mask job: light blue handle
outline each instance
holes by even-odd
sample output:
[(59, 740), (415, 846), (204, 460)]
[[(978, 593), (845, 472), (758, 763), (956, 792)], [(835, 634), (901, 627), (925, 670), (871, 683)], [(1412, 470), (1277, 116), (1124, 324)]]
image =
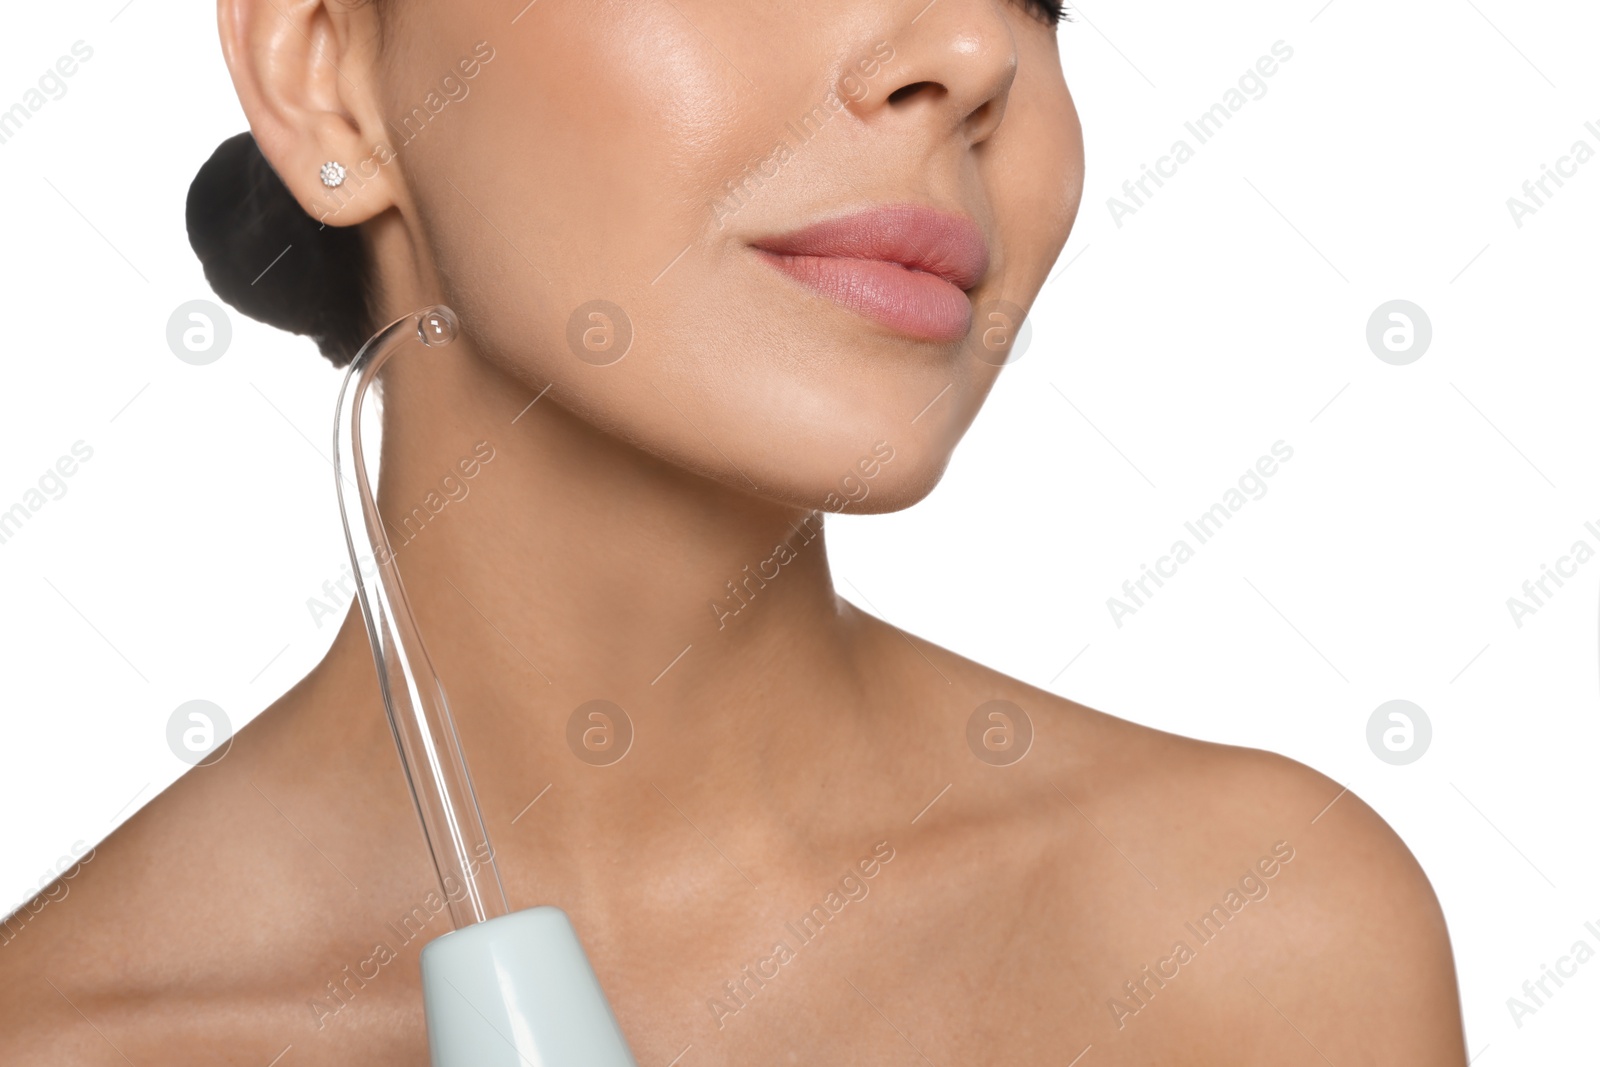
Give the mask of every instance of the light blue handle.
[(539, 905), (444, 934), (422, 948), (421, 963), (427, 1030), (433, 1067), (637, 1067), (625, 1039), (567, 915), (557, 907)]

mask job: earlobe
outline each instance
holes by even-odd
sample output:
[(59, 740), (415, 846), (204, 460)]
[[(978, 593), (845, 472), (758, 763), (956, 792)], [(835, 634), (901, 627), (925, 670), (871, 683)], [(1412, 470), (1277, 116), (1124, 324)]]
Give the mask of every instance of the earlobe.
[[(353, 226), (396, 205), (393, 168), (381, 166), (394, 156), (382, 139), (384, 130), (376, 101), (370, 93), (375, 73), (376, 12), (373, 4), (352, 5), (321, 0), (218, 0), (218, 25), (224, 57), (259, 150), (309, 216), (331, 226)], [(328, 175), (340, 175), (341, 181), (328, 183)]]

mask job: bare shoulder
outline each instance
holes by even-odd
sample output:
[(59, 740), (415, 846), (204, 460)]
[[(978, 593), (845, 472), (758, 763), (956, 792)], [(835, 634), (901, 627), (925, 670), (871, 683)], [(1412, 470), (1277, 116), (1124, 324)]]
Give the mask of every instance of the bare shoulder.
[(1425, 872), (1401, 838), (1370, 806), (1331, 778), (1293, 759), (1262, 750), (1209, 743), (1127, 723), (1067, 701), (1040, 697), (1046, 725), (1054, 718), (1094, 738), (1085, 754), (1041, 749), (1041, 756), (1078, 775), (1067, 791), (1085, 819), (1092, 808), (1102, 823), (1116, 819), (1130, 856), (1136, 848), (1161, 904), (1140, 912), (1126, 932), (1147, 944), (1146, 958), (1129, 961), (1105, 1002), (1105, 1021), (1121, 1033), (1161, 1007), (1192, 970), (1196, 977), (1170, 1015), (1189, 1040), (1207, 1032), (1239, 1062), (1358, 1062), (1460, 1066), (1466, 1059), (1453, 954), (1442, 909)]
[(346, 879), (368, 875), (351, 858), (343, 823), (363, 823), (363, 810), (344, 804), (337, 824), (325, 816), (331, 805), (308, 788), (292, 756), (311, 682), (305, 682), (241, 729), (220, 761), (188, 771), (87, 853), (56, 882), (5, 920), (6, 941), (0, 947), (0, 1062), (11, 1064), (150, 1062), (179, 1050), (198, 1058), (269, 1060), (306, 1027), (305, 1003), (348, 951), (338, 940), (345, 899), (359, 899)]
[[(953, 689), (952, 719), (968, 704), (1020, 720), (1012, 729), (1031, 735), (1030, 749), (1011, 766), (989, 767), (976, 747), (972, 779), (981, 783), (1009, 774), (1008, 790), (1028, 797), (1019, 807), (1042, 813), (1038, 867), (1047, 867), (1060, 913), (1042, 918), (1076, 932), (1053, 947), (1086, 960), (1088, 992), (1072, 1004), (1103, 1029), (1108, 1044), (1173, 1063), (1170, 1042), (1181, 1038), (1194, 1055), (1209, 1040), (1235, 1062), (1461, 1064), (1466, 1060), (1455, 969), (1444, 916), (1428, 877), (1399, 835), (1366, 803), (1329, 777), (1295, 760), (1263, 750), (1207, 742), (1135, 724), (1028, 685), (926, 643), (919, 643)], [(1091, 949), (1084, 948), (1083, 915), (1096, 916)], [(1003, 718), (993, 718), (996, 739), (1004, 739)]]
[(122, 1048), (137, 1048), (145, 1037), (138, 1019), (158, 994), (195, 996), (194, 984), (235, 983), (213, 933), (231, 909), (268, 906), (275, 881), (250, 868), (248, 843), (263, 836), (245, 815), (238, 792), (254, 778), (261, 727), (254, 722), (242, 730), (219, 763), (190, 770), (148, 802), (57, 880), (5, 920), (6, 941), (0, 952), (0, 1059), (8, 1063), (121, 1062)]

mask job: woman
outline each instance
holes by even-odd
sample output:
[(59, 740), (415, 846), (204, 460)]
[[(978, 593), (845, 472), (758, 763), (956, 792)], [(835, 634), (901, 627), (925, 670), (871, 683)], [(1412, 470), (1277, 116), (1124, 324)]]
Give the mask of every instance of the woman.
[[(381, 324), (435, 302), (456, 308), (466, 336), (445, 350), (401, 355), (386, 373), (382, 506), (432, 658), (448, 687), (512, 907), (556, 903), (570, 913), (640, 1063), (1461, 1064), (1465, 1059), (1451, 951), (1439, 906), (1418, 864), (1381, 818), (1334, 782), (1286, 758), (1155, 732), (1032, 688), (891, 627), (835, 595), (823, 549), (821, 512), (899, 510), (930, 492), (1003, 365), (1010, 332), (1065, 244), (1082, 189), (1082, 139), (1056, 46), (1057, 5), (1040, 0), (649, 1), (222, 0), (222, 46), (253, 134), (218, 151), (191, 197), (191, 236), (216, 289), (246, 312), (309, 335), (340, 365)], [(414, 954), (448, 927), (395, 758), (361, 621), (350, 613), (322, 664), (239, 734), (226, 756), (187, 775), (120, 828), (74, 877), (71, 905), (44, 912), (0, 954), (0, 1059), (7, 1063), (423, 1064), (427, 1056)]]

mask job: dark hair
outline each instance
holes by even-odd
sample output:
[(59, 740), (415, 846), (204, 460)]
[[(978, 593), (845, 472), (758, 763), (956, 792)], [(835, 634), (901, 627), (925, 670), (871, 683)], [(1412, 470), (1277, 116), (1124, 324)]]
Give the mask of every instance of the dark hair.
[(347, 365), (375, 329), (369, 301), (368, 255), (357, 228), (322, 225), (305, 211), (263, 155), (251, 133), (245, 132), (225, 140), (202, 166), (188, 189), (186, 221), (189, 243), (202, 263), (205, 278), (219, 297), (250, 318), (314, 339), (323, 355), (337, 366)]

